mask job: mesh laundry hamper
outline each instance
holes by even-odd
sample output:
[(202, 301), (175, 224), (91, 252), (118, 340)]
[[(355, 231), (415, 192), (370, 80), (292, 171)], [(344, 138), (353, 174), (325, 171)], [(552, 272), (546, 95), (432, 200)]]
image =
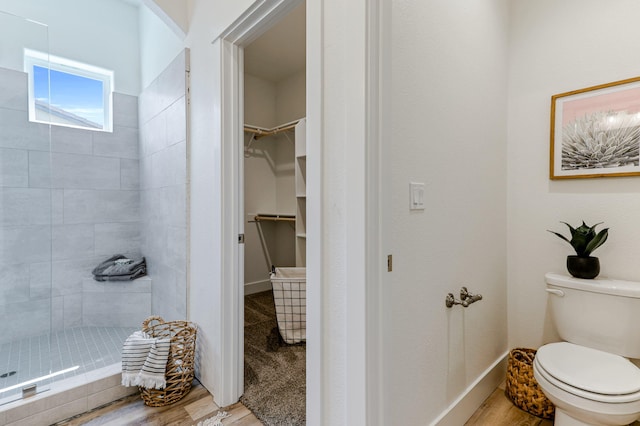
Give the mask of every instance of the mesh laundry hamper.
[(281, 336), (286, 343), (291, 344), (306, 341), (306, 268), (275, 268), (271, 276), (271, 280), (275, 305), (278, 328)]

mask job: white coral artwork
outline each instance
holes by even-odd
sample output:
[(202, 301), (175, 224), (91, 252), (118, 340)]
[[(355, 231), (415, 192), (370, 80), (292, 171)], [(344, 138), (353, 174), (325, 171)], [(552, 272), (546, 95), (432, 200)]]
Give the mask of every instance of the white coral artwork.
[(562, 135), (562, 158), (561, 166), (562, 170), (613, 168), (628, 166), (638, 166), (640, 161), (640, 116), (636, 114), (629, 114), (625, 112), (600, 111), (591, 114), (587, 114), (563, 126)]

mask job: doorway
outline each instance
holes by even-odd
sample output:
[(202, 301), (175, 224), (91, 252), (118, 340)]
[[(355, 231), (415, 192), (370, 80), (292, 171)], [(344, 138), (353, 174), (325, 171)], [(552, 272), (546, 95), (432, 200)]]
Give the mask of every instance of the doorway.
[(280, 424), (284, 418), (293, 424), (305, 424), (306, 318), (306, 144), (306, 4), (302, 2), (243, 49), (243, 137), (241, 198), (244, 205), (244, 255), (241, 259), (244, 295), (244, 391), (241, 402), (265, 424)]
[[(308, 2), (307, 7), (307, 223), (307, 373), (307, 424), (318, 425), (343, 413), (356, 424), (364, 418), (377, 425), (380, 396), (379, 318), (378, 314), (381, 248), (379, 244), (379, 151), (382, 120), (380, 69), (381, 64), (380, 45), (388, 43), (379, 29), (388, 27), (381, 18), (382, 2), (375, 0), (344, 8), (341, 3)], [(216, 399), (225, 405), (235, 402), (242, 393), (243, 373), (243, 346), (241, 325), (245, 321), (240, 298), (244, 296), (244, 287), (236, 285), (242, 272), (239, 267), (244, 244), (238, 244), (238, 234), (244, 234), (244, 210), (238, 196), (242, 178), (238, 170), (241, 153), (242, 127), (242, 49), (298, 4), (299, 0), (261, 0), (255, 2), (214, 41), (215, 54), (220, 56), (220, 66), (215, 67), (213, 96), (219, 100), (214, 131), (215, 141), (220, 143), (219, 159), (221, 168), (220, 219), (220, 297), (216, 302), (221, 320), (216, 350), (220, 352), (215, 381)], [(327, 167), (335, 155), (357, 161), (336, 164), (341, 177), (331, 179)], [(335, 209), (349, 212), (334, 228)], [(345, 333), (329, 335), (334, 326), (343, 327)], [(338, 365), (349, 367), (334, 369), (328, 360), (339, 360)], [(344, 198), (342, 188), (358, 197)], [(333, 392), (330, 384), (338, 384), (342, 392)], [(325, 61), (327, 55), (341, 60)], [(344, 302), (345, 297), (349, 299), (348, 309)], [(365, 56), (351, 52), (368, 52)], [(335, 309), (328, 308), (335, 302)]]
[[(271, 0), (256, 3), (250, 8), (218, 38), (221, 51), (221, 99), (223, 115), (221, 124), (222, 156), (222, 202), (227, 207), (223, 210), (222, 223), (223, 258), (222, 265), (222, 316), (230, 325), (224, 329), (221, 342), (223, 366), (218, 396), (221, 401), (237, 401), (244, 392), (244, 350), (245, 244), (245, 224), (255, 228), (255, 223), (248, 223), (245, 210), (244, 183), (245, 148), (253, 149), (245, 139), (244, 98), (245, 82), (244, 69), (245, 49), (276, 25), (301, 4), (302, 0)], [(268, 278), (250, 281), (252, 292), (271, 288)], [(282, 176), (274, 176), (273, 181), (291, 182), (291, 173), (285, 171)], [(277, 123), (264, 125), (267, 131), (280, 130)], [(262, 259), (259, 268), (268, 277), (267, 263)], [(269, 237), (276, 233), (267, 230), (264, 236)], [(261, 238), (273, 248), (273, 242), (267, 242), (267, 238)], [(301, 15), (306, 22), (306, 15), (303, 10)], [(312, 110), (317, 110), (317, 106), (312, 103)], [(292, 260), (285, 260), (285, 265), (290, 264)], [(274, 166), (267, 161), (267, 168)], [(285, 139), (293, 135), (282, 135)], [(302, 83), (303, 93), (307, 90)], [(280, 257), (274, 251), (275, 259)], [(288, 107), (291, 102), (284, 102)], [(282, 152), (291, 151), (283, 148)], [(318, 404), (310, 403), (311, 407)], [(271, 156), (277, 155), (277, 150)]]

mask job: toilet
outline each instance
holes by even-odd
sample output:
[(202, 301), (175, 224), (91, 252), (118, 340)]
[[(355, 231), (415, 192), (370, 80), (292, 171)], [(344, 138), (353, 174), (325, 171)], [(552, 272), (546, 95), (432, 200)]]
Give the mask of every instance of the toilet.
[(545, 275), (549, 300), (549, 307), (555, 326), (562, 341), (544, 345), (538, 349), (533, 364), (534, 376), (543, 392), (556, 407), (555, 426), (603, 425), (627, 425), (640, 419), (640, 370), (630, 359), (640, 359), (640, 283), (603, 278), (595, 279), (579, 279), (559, 274), (549, 273)]

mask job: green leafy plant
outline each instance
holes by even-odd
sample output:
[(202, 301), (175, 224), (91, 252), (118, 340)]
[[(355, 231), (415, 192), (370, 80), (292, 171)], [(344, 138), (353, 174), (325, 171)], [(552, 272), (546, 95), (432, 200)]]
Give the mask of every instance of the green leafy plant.
[(571, 234), (571, 239), (569, 239), (560, 233), (548, 230), (550, 232), (567, 242), (573, 247), (578, 257), (589, 257), (592, 252), (603, 244), (608, 238), (608, 228), (603, 229), (596, 234), (595, 228), (603, 222), (598, 223), (590, 227), (583, 221), (581, 226), (575, 228), (565, 222), (561, 222), (569, 227)]

